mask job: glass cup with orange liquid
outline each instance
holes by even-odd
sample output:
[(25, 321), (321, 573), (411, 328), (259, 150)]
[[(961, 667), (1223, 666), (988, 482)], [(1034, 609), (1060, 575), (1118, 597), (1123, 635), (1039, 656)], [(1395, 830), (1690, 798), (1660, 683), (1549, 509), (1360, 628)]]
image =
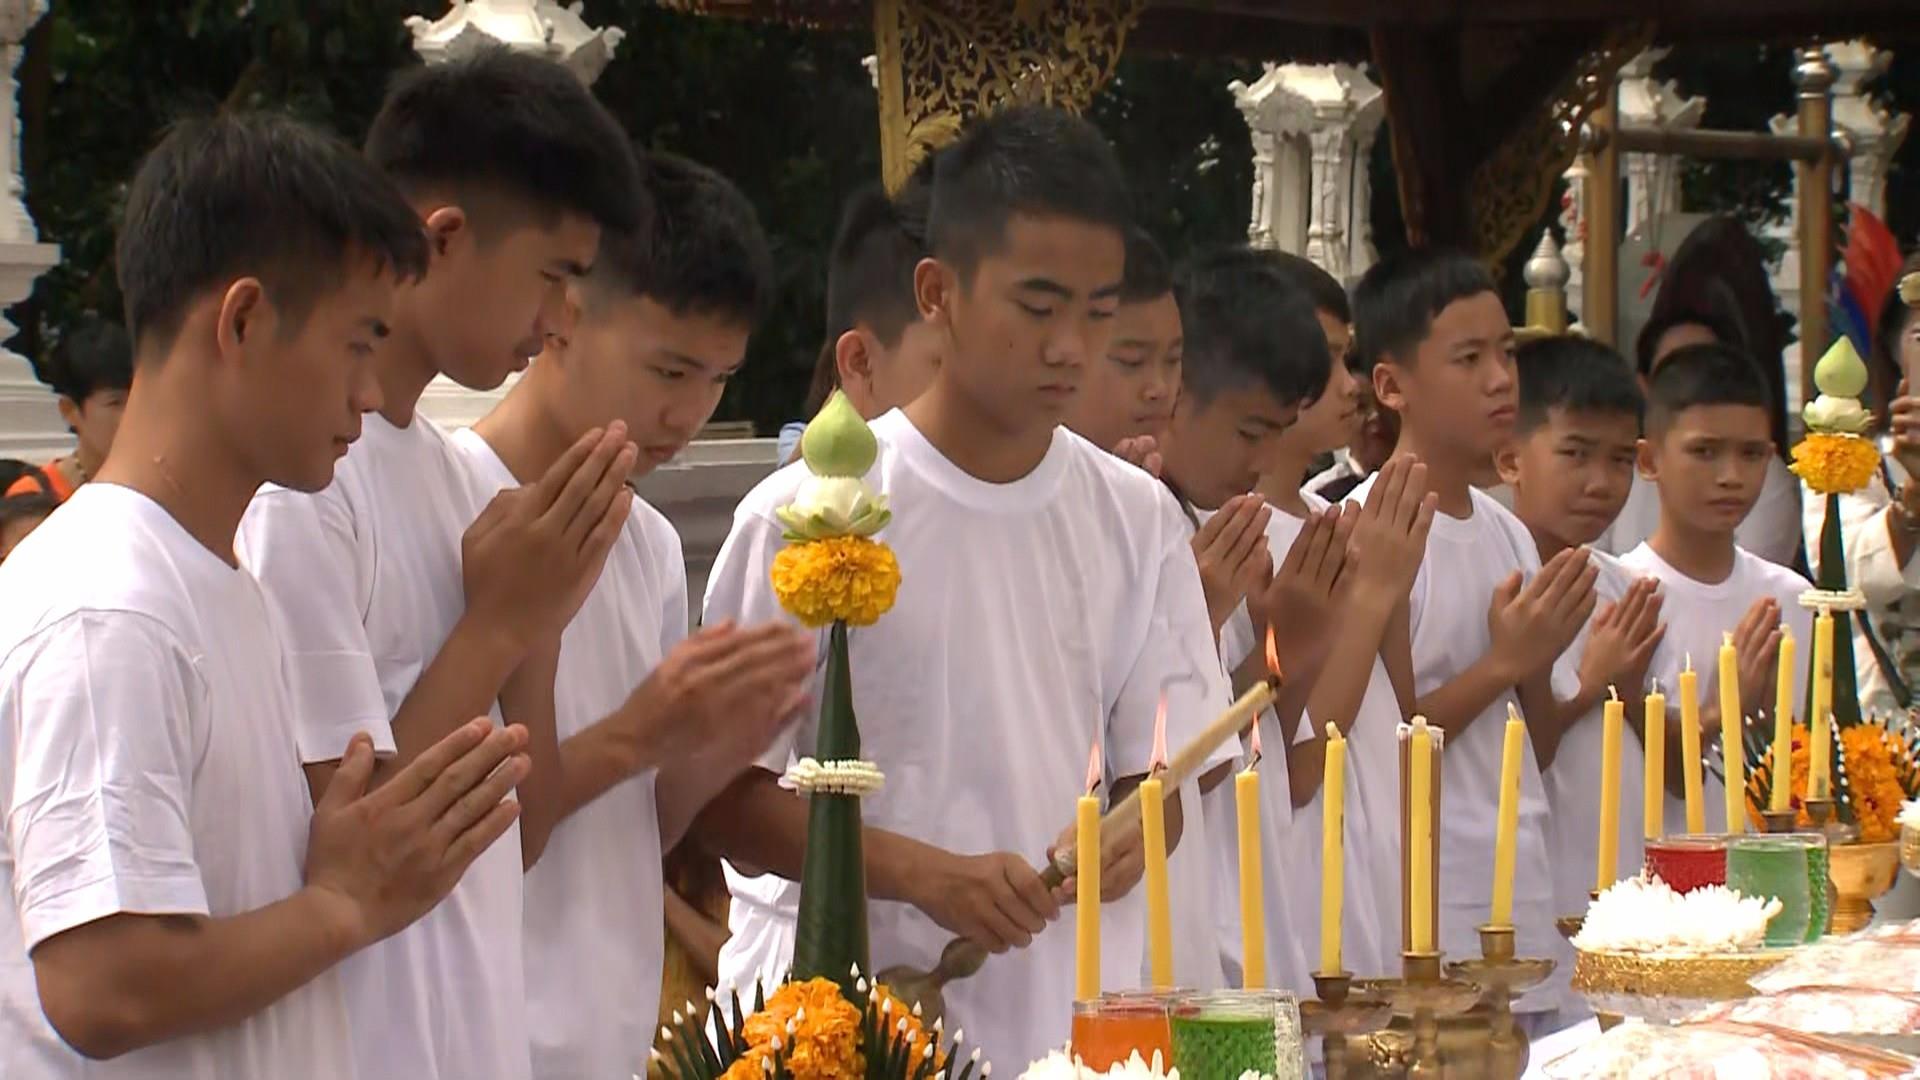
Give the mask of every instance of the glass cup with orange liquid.
[(1164, 1068), (1172, 1065), (1171, 1037), (1168, 1021), (1168, 1005), (1173, 993), (1158, 991), (1127, 991), (1104, 994), (1100, 998), (1075, 1002), (1071, 1036), (1072, 1053), (1090, 1068), (1103, 1073), (1115, 1065), (1124, 1063), (1137, 1051), (1142, 1060), (1151, 1064), (1157, 1054)]

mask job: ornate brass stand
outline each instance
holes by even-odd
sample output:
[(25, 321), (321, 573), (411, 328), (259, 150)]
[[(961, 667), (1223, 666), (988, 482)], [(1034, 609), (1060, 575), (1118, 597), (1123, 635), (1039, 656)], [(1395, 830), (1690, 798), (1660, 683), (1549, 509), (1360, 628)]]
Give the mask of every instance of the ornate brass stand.
[(1791, 809), (1777, 811), (1768, 809), (1760, 812), (1768, 834), (1782, 834), (1796, 831), (1797, 825), (1797, 812)]
[(1354, 991), (1351, 972), (1342, 971), (1337, 973), (1315, 973), (1313, 977), (1317, 999), (1301, 1002), (1302, 1023), (1308, 1033), (1320, 1035), (1323, 1041), (1323, 1056), (1327, 1080), (1346, 1080), (1350, 1075), (1348, 1037), (1370, 1034), (1383, 1028), (1392, 1020), (1392, 1005), (1385, 1000)]
[(1403, 952), (1403, 975), (1397, 979), (1364, 980), (1358, 985), (1363, 993), (1391, 1000), (1393, 1013), (1410, 1021), (1411, 1046), (1405, 1045), (1404, 1032), (1382, 1032), (1373, 1037), (1373, 1058), (1376, 1068), (1390, 1068), (1399, 1060), (1406, 1060), (1404, 1075), (1411, 1080), (1439, 1080), (1442, 1074), (1440, 1021), (1467, 1013), (1480, 998), (1481, 988), (1470, 982), (1442, 976), (1442, 954), (1436, 951), (1423, 953)]
[(1521, 1077), (1527, 1063), (1529, 1044), (1514, 1022), (1511, 1007), (1513, 1000), (1545, 981), (1556, 967), (1552, 959), (1516, 957), (1514, 926), (1483, 925), (1477, 928), (1482, 951), (1481, 958), (1448, 964), (1449, 975), (1480, 987), (1489, 1031), (1485, 1075), (1503, 1080)]

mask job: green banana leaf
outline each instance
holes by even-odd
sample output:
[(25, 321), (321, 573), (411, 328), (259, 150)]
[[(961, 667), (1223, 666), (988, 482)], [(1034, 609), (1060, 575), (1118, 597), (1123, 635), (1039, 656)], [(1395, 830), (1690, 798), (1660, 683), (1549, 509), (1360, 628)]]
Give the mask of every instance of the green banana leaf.
[[(860, 1003), (865, 995), (855, 987), (859, 972), (870, 971), (860, 799), (850, 795), (815, 793), (810, 798), (808, 837), (802, 875), (792, 978), (800, 981), (820, 976), (837, 982), (847, 1000)], [(822, 762), (859, 759), (860, 737), (852, 703), (847, 626), (843, 621), (832, 624), (822, 690), (821, 716), (815, 757)]]

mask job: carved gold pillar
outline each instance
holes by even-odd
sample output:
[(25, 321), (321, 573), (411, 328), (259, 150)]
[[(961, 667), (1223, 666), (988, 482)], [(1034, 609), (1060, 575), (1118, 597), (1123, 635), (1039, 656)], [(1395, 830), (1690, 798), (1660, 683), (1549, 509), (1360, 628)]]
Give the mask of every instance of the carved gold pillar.
[(1145, 0), (873, 0), (883, 181), (890, 192), (899, 188), (928, 153), (953, 140), (968, 120), (1014, 102), (1041, 102), (1080, 112), (1113, 71)]

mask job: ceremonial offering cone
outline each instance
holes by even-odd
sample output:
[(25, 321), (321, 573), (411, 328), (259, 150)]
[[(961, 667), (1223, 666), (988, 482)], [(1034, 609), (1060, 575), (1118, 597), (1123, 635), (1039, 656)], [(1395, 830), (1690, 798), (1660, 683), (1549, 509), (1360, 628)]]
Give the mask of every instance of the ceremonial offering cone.
[[(799, 980), (820, 977), (836, 980), (849, 1000), (858, 1000), (855, 971), (870, 972), (861, 815), (858, 795), (818, 791), (810, 796), (808, 844), (804, 860), (792, 975)], [(852, 701), (846, 623), (837, 621), (830, 629), (816, 755), (820, 761), (852, 761), (860, 758), (860, 738)]]

